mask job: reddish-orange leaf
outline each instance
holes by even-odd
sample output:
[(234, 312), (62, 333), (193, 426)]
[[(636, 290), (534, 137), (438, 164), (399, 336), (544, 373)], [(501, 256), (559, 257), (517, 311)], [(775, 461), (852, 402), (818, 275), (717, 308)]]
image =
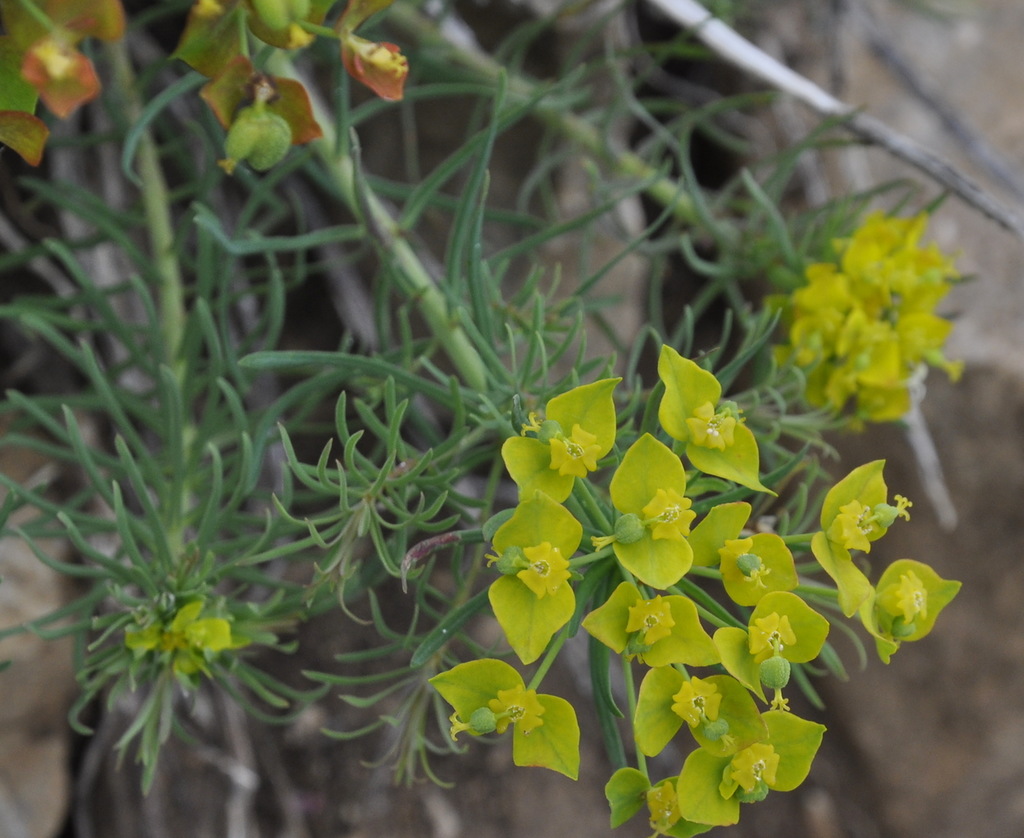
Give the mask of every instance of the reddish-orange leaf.
[(237, 0), (222, 3), (215, 0), (197, 0), (190, 11), (186, 26), (173, 55), (204, 75), (212, 77), (221, 72), (231, 60), (240, 55), (242, 47), (242, 32), (239, 27), (238, 15), (243, 13)]
[(221, 125), (226, 129), (231, 125), (240, 106), (252, 101), (251, 81), (257, 74), (250, 60), (245, 56), (237, 55), (226, 64), (200, 91), (200, 95), (213, 111)]
[(352, 77), (364, 84), (385, 100), (398, 101), (403, 98), (404, 84), (408, 71), (408, 62), (397, 45), (385, 42), (375, 43), (349, 33), (341, 32), (341, 51), (343, 64)]
[(95, 98), (100, 91), (100, 84), (94, 68), (88, 58), (68, 43), (48, 37), (35, 44), (26, 52), (22, 67), (22, 77), (38, 90), (40, 97), (49, 109), (60, 118), (65, 118), (81, 105)]
[(36, 166), (40, 163), (48, 133), (47, 126), (37, 117), (24, 111), (0, 111), (0, 142), (12, 149), (31, 165)]
[(322, 130), (314, 118), (308, 94), (304, 86), (298, 80), (279, 78), (276, 81), (279, 97), (268, 104), (268, 109), (284, 118), (292, 128), (292, 145), (302, 145), (322, 136)]

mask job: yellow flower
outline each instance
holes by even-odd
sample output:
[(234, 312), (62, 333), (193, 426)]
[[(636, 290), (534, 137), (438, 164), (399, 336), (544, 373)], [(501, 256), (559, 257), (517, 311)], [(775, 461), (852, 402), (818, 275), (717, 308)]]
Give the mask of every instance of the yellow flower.
[(706, 402), (695, 409), (693, 415), (685, 420), (690, 433), (693, 444), (703, 447), (720, 450), (724, 450), (733, 445), (734, 441), (734, 431), (737, 421), (735, 417), (724, 411), (716, 412), (714, 406), (710, 402)]
[(575, 424), (569, 437), (562, 435), (554, 437), (550, 440), (551, 452), (551, 462), (550, 467), (563, 476), (584, 477), (590, 472), (597, 469), (597, 459), (602, 453), (602, 446), (597, 443), (597, 436), (581, 428), (579, 424)]
[(658, 488), (654, 497), (641, 511), (644, 526), (650, 527), (652, 539), (666, 539), (681, 540), (690, 533), (690, 523), (696, 518), (696, 513), (691, 510), (692, 500), (681, 495), (674, 489)]
[(913, 623), (916, 617), (927, 618), (928, 614), (928, 594), (923, 582), (914, 571), (910, 570), (900, 575), (898, 586), (892, 591), (890, 595), (896, 610), (902, 614), (906, 623)]
[(183, 675), (193, 675), (198, 672), (209, 673), (208, 663), (214, 654), (227, 649), (239, 648), (249, 643), (249, 639), (233, 636), (229, 620), (217, 617), (198, 618), (204, 607), (204, 601), (198, 600), (187, 604), (178, 610), (169, 625), (153, 624), (141, 630), (126, 632), (125, 641), (127, 648), (141, 652), (169, 653), (174, 672)]
[(881, 537), (899, 516), (909, 521), (909, 509), (912, 505), (910, 501), (901, 495), (895, 495), (896, 507), (884, 503), (869, 507), (855, 499), (839, 507), (839, 513), (828, 528), (828, 538), (848, 550), (859, 550), (866, 553), (870, 551), (872, 542)]
[(718, 717), (722, 696), (716, 685), (696, 677), (693, 677), (683, 683), (682, 687), (673, 697), (672, 711), (686, 722), (691, 727), (696, 727), (707, 721), (715, 721)]
[(527, 734), (544, 723), (541, 717), (546, 710), (538, 699), (536, 691), (527, 689), (523, 686), (518, 685), (509, 689), (497, 691), (497, 699), (488, 700), (488, 708), (495, 713), (497, 734), (504, 733), (510, 724), (515, 724), (522, 733)]
[(755, 743), (737, 753), (731, 760), (728, 770), (730, 779), (736, 783), (747, 792), (752, 792), (760, 781), (770, 787), (776, 783), (776, 774), (780, 759), (773, 746), (765, 743)]
[(955, 375), (958, 368), (943, 357), (941, 348), (952, 326), (933, 312), (958, 276), (951, 260), (932, 245), (923, 248), (919, 243), (928, 217), (923, 214), (910, 219), (892, 218), (873, 212), (850, 238), (834, 242), (839, 261), (811, 264), (805, 271), (806, 285), (791, 295), (789, 345), (780, 349), (778, 356), (808, 370), (807, 400), (812, 404), (841, 412), (852, 399), (855, 403), (855, 420), (887, 421), (901, 417), (910, 407), (909, 386), (921, 365), (928, 363)]
[(666, 834), (679, 820), (681, 816), (678, 805), (678, 797), (675, 784), (670, 781), (665, 781), (646, 791), (646, 800), (650, 814), (650, 827), (655, 830), (655, 834)]
[(657, 596), (653, 599), (638, 601), (629, 608), (626, 629), (626, 633), (641, 632), (643, 644), (649, 646), (662, 639), (671, 635), (671, 630), (675, 625), (668, 602), (662, 596)]
[(791, 626), (788, 616), (784, 614), (780, 616), (777, 612), (772, 612), (764, 617), (755, 618), (749, 628), (749, 650), (756, 660), (760, 661), (780, 652), (786, 647), (796, 644), (797, 638)]
[(528, 567), (515, 574), (539, 598), (556, 593), (565, 581), (570, 578), (569, 563), (558, 548), (546, 541), (538, 545), (524, 548), (522, 552), (529, 563)]

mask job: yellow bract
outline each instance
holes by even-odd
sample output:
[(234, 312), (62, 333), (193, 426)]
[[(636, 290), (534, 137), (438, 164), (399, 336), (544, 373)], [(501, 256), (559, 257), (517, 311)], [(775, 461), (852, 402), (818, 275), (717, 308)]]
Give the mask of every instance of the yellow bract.
[(193, 675), (198, 672), (208, 672), (207, 658), (209, 654), (247, 645), (249, 640), (233, 637), (229, 620), (217, 617), (198, 618), (205, 604), (201, 599), (190, 603), (180, 608), (169, 625), (153, 624), (139, 631), (127, 631), (125, 637), (125, 643), (128, 648), (142, 652), (149, 651), (174, 653), (171, 659), (174, 671), (183, 675)]

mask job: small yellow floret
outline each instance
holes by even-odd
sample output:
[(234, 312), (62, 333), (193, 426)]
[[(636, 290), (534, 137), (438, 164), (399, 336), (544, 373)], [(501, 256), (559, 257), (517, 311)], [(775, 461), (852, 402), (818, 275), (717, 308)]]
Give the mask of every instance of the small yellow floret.
[(75, 51), (70, 45), (52, 38), (47, 38), (33, 47), (31, 51), (44, 67), (48, 77), (53, 80), (63, 80), (73, 75), (75, 70)]
[(561, 553), (559, 549), (548, 542), (522, 549), (529, 566), (515, 575), (539, 598), (556, 593), (562, 585), (570, 576), (568, 560)]
[(496, 733), (503, 734), (510, 724), (516, 724), (524, 734), (528, 734), (533, 730), (543, 724), (541, 717), (545, 711), (538, 698), (535, 690), (527, 690), (522, 684), (510, 689), (497, 691), (497, 698), (489, 701), (488, 706), (496, 715)]
[(683, 683), (682, 687), (673, 697), (672, 711), (686, 722), (691, 727), (696, 727), (706, 721), (715, 721), (718, 717), (722, 696), (716, 685), (696, 677), (693, 677)]
[(692, 501), (673, 490), (659, 488), (655, 496), (641, 511), (645, 525), (651, 528), (652, 539), (663, 539), (682, 540), (690, 531), (690, 525), (697, 515), (690, 509)]
[(927, 618), (927, 604), (928, 594), (923, 582), (913, 571), (908, 571), (900, 575), (900, 581), (896, 594), (896, 603), (907, 624), (911, 623), (918, 617)]
[(709, 401), (694, 410), (694, 415), (685, 420), (691, 436), (691, 440), (695, 445), (713, 449), (724, 450), (734, 444), (734, 431), (737, 421), (735, 417), (724, 412), (716, 412), (714, 407)]
[(766, 616), (755, 619), (749, 629), (749, 651), (758, 661), (763, 660), (777, 653), (781, 653), (784, 648), (794, 645), (797, 640), (787, 615), (780, 615), (775, 611)]
[(675, 784), (671, 782), (664, 782), (646, 791), (646, 799), (650, 814), (650, 827), (655, 830), (655, 834), (665, 834), (678, 822), (681, 816), (678, 806), (678, 798)]
[(770, 787), (776, 782), (776, 774), (780, 759), (773, 746), (765, 743), (756, 743), (740, 751), (733, 757), (728, 770), (730, 778), (747, 792), (752, 791), (760, 780)]
[(579, 424), (575, 424), (569, 436), (554, 437), (550, 440), (551, 454), (550, 468), (558, 471), (561, 476), (585, 477), (589, 472), (597, 469), (597, 456), (602, 448), (597, 442), (597, 436), (581, 428)]
[(642, 642), (647, 645), (651, 645), (662, 639), (671, 635), (671, 629), (676, 625), (668, 603), (661, 596), (657, 596), (653, 599), (637, 601), (634, 605), (630, 606), (626, 629), (627, 633), (641, 632)]

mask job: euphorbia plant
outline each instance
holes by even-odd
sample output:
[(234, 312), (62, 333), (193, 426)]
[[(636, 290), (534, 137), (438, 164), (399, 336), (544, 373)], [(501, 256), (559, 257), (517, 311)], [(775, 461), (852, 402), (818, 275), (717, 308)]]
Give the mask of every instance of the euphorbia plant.
[[(918, 639), (959, 588), (920, 563), (901, 560), (884, 573), (875, 590), (853, 556), (867, 551), (911, 505), (899, 494), (890, 506), (880, 460), (857, 468), (826, 492), (819, 517), (820, 532), (745, 531), (752, 504), (774, 496), (778, 478), (758, 474), (758, 442), (738, 404), (721, 400), (722, 387), (712, 373), (665, 345), (657, 367), (664, 391), (651, 390), (645, 416), (658, 412), (663, 428), (639, 434), (616, 418), (615, 378), (582, 385), (549, 399), (542, 415), (530, 413), (520, 435), (507, 439), (501, 453), (520, 492), (519, 504), (483, 528), (493, 541), (492, 568), (501, 574), (489, 587), (489, 602), (509, 644), (525, 665), (543, 659), (530, 687), (539, 685), (568, 638), (580, 627), (621, 658), (637, 759), (636, 767), (619, 767), (606, 787), (615, 826), (647, 804), (655, 833), (685, 837), (738, 821), (741, 805), (798, 787), (807, 775), (826, 728), (818, 722), (796, 716), (785, 693), (794, 669), (820, 659), (830, 630), (829, 610), (860, 616), (887, 663), (900, 639)], [(511, 667), (482, 659), (460, 664), (430, 681), (454, 710), (452, 732), (492, 733), (492, 711), (523, 721), (515, 762), (525, 764), (524, 744), (541, 718), (539, 706)], [(676, 777), (650, 779), (644, 758), (658, 755), (686, 726), (692, 749)], [(807, 585), (797, 570), (794, 549), (831, 585)], [(567, 774), (562, 755), (534, 761)], [(695, 583), (694, 574), (717, 583), (717, 597)], [(638, 690), (634, 686), (634, 667), (646, 670)]]
[[(769, 272), (793, 285), (767, 312), (723, 266), (680, 317), (658, 310), (660, 269), (629, 280), (651, 286), (642, 334), (616, 339), (617, 358), (586, 351), (586, 332), (602, 316), (592, 291), (614, 265), (599, 266), (568, 295), (554, 294), (540, 255), (568, 231), (596, 241), (611, 210), (644, 191), (665, 214), (627, 242), (621, 254), (658, 259), (699, 235), (720, 244), (723, 261), (759, 234), (754, 221), (704, 217), (745, 208), (699, 202), (701, 184), (659, 175), (691, 166), (606, 148), (593, 114), (628, 113), (625, 101), (597, 107), (575, 87), (588, 73), (562, 72), (537, 85), (489, 57), (442, 44), (407, 6), (391, 10), (424, 84), (400, 108), (409, 66), (396, 44), (371, 38), (370, 18), (391, 5), (377, 0), (200, 0), (192, 5), (171, 61), (131, 70), (138, 57), (122, 45), (91, 49), (122, 34), (114, 0), (0, 1), (7, 34), (0, 41), (0, 138), (37, 163), (47, 128), (33, 112), (39, 100), (56, 112), (105, 107), (111, 135), (76, 137), (84, 149), (116, 142), (123, 208), (31, 181), (24, 189), (95, 230), (79, 240), (41, 242), (6, 260), (34, 276), (42, 254), (68, 275), (54, 298), (5, 301), (1, 314), (24, 345), (49, 346), (73, 371), (69, 393), (11, 389), (4, 408), (15, 429), (0, 444), (22, 444), (71, 466), (83, 487), (64, 502), (33, 486), (9, 486), (1, 522), (58, 569), (81, 579), (88, 593), (38, 629), (75, 633), (80, 640), (78, 730), (93, 707), (139, 693), (120, 747), (138, 742), (144, 787), (153, 784), (159, 752), (203, 690), (221, 690), (262, 718), (293, 713), (318, 695), (279, 681), (262, 666), (266, 651), (290, 651), (293, 626), (331, 607), (358, 619), (383, 646), (342, 652), (333, 671), (304, 673), (325, 686), (385, 684), (375, 695), (345, 695), (355, 708), (385, 707), (401, 777), (434, 772), (427, 755), (495, 737), (517, 764), (579, 775), (580, 715), (594, 713), (612, 767), (606, 789), (614, 826), (647, 808), (654, 832), (684, 837), (736, 821), (744, 805), (801, 784), (823, 736), (811, 675), (840, 667), (829, 640), (839, 619), (856, 619), (883, 660), (929, 634), (960, 586), (908, 557), (879, 569), (875, 545), (911, 506), (888, 488), (878, 459), (823, 487), (823, 427), (899, 415), (926, 362), (954, 371), (938, 350), (949, 327), (932, 311), (953, 278), (949, 259), (918, 244), (923, 224), (870, 216), (847, 236), (815, 251), (813, 230)], [(508, 128), (534, 116), (584, 157), (600, 207), (568, 222), (552, 210), (550, 154), (508, 204), (491, 200), (493, 151)], [(416, 128), (445, 126), (463, 97), (479, 97), (465, 140), (438, 164), (419, 152)], [(566, 652), (588, 655), (591, 703), (551, 684)], [(129, 269), (112, 277), (78, 258), (95, 240), (118, 251)], [(372, 127), (388, 123), (386, 157), (401, 157), (409, 177), (374, 166)], [(46, 557), (45, 544), (68, 537), (82, 556), (74, 565)], [(292, 306), (328, 285), (337, 306)], [(352, 675), (347, 668), (399, 658), (394, 671)], [(94, 97), (107, 57), (116, 70), (109, 96)], [(651, 768), (671, 744), (682, 749), (677, 766)], [(35, 511), (28, 524), (8, 523), (17, 506)], [(727, 315), (707, 314), (717, 294), (728, 304)], [(345, 72), (371, 90), (351, 96)], [(451, 238), (431, 254), (438, 229)], [(185, 14), (174, 3), (152, 14)]]

